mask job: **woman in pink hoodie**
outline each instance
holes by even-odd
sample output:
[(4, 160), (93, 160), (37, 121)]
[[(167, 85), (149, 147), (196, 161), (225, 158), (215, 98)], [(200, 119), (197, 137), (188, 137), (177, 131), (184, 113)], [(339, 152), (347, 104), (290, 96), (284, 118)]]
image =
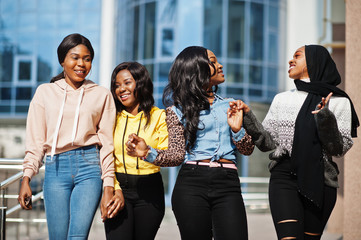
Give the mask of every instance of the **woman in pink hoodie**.
[(94, 51), (89, 40), (80, 34), (71, 34), (64, 38), (57, 50), (59, 62), (64, 69), (62, 73), (52, 79), (51, 83), (43, 84), (38, 87), (29, 107), (26, 132), (26, 153), (23, 166), (24, 174), (18, 199), (23, 209), (30, 210), (32, 192), (29, 183), (33, 175), (37, 174), (45, 156), (44, 200), (49, 234), (49, 239), (87, 239), (93, 218), (100, 201), (103, 185), (104, 193), (101, 203), (102, 219), (108, 218), (106, 206), (113, 196), (114, 175), (113, 152), (113, 132), (116, 112), (114, 102), (110, 91), (85, 78), (91, 70), (92, 61), (94, 57)]

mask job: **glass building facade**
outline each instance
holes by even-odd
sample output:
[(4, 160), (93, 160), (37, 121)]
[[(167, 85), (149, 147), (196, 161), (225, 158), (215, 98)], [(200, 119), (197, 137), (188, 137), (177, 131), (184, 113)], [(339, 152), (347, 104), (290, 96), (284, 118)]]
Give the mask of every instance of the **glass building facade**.
[(118, 29), (118, 43), (122, 43), (117, 50), (117, 63), (131, 59), (145, 64), (152, 75), (155, 86), (155, 97), (157, 105), (162, 106), (161, 100), (164, 87), (167, 81), (167, 76), (172, 62), (177, 54), (184, 48), (190, 45), (201, 45), (213, 51), (223, 66), (226, 74), (226, 82), (220, 86), (219, 92), (222, 96), (231, 97), (248, 101), (269, 103), (279, 90), (280, 57), (281, 53), (279, 37), (283, 29), (280, 24), (280, 20), (285, 11), (285, 2), (281, 0), (201, 0), (197, 1), (187, 0), (180, 1), (174, 0), (140, 0), (136, 1), (124, 0), (119, 0), (117, 25)]
[(92, 43), (95, 53), (92, 70), (89, 78), (97, 82), (100, 38), (101, 8), (102, 0), (64, 0), (60, 1), (50, 0), (0, 0), (0, 117), (5, 118), (25, 118), (27, 114), (29, 103), (38, 85), (45, 82), (49, 82), (51, 78), (61, 72), (61, 67), (57, 60), (57, 48), (63, 38), (69, 34), (77, 32), (87, 37)]

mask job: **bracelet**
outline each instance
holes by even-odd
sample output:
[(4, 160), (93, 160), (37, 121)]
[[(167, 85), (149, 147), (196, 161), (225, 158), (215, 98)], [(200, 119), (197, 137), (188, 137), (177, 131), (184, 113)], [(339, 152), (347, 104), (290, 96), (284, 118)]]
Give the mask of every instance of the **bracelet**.
[(151, 149), (149, 145), (147, 146), (148, 148), (148, 150), (145, 156), (139, 158), (142, 160), (145, 160), (148, 156), (151, 151)]

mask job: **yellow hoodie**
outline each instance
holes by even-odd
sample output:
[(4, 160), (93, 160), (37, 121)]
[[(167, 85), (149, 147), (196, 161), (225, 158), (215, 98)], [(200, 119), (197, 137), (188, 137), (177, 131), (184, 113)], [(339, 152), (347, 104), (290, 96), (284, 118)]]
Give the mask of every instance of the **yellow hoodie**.
[[(165, 111), (157, 107), (153, 106), (150, 113), (151, 119), (149, 124), (145, 129), (146, 119), (143, 111), (140, 112), (135, 116), (125, 111), (123, 111), (117, 114), (116, 125), (114, 135), (115, 172), (125, 173), (123, 161), (124, 160), (126, 169), (126, 174), (137, 175), (146, 175), (156, 173), (160, 171), (160, 167), (156, 166), (153, 164), (142, 160), (138, 158), (127, 155), (125, 143), (126, 143), (130, 134), (133, 133), (137, 134), (139, 128), (139, 132), (138, 136), (144, 139), (147, 144), (153, 148), (163, 150), (168, 148), (168, 132), (165, 119), (166, 117)], [(120, 189), (118, 182), (115, 177), (115, 189)], [(124, 148), (124, 158), (123, 160), (123, 146)], [(123, 134), (124, 136), (124, 142), (123, 139)], [(137, 161), (138, 163), (138, 169), (137, 166)]]

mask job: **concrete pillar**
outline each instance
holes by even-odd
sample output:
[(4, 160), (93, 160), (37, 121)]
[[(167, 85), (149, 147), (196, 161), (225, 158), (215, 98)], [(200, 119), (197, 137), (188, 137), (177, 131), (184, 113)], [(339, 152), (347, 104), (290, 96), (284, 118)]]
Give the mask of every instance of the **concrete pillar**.
[(115, 0), (106, 0), (102, 2), (101, 25), (100, 53), (99, 74), (99, 85), (109, 88), (110, 86), (110, 82), (111, 74), (114, 68), (115, 56), (114, 52), (116, 48), (115, 47), (115, 41), (116, 33), (115, 29), (116, 19), (116, 4)]
[[(344, 233), (343, 240), (350, 240), (361, 239), (361, 177), (361, 169), (360, 165), (361, 157), (361, 148), (360, 129), (358, 132), (359, 138), (354, 138), (354, 145), (348, 153), (346, 154), (344, 163), (345, 169), (344, 182), (345, 186), (344, 191)], [(361, 80), (360, 82), (361, 70), (360, 66), (361, 58), (361, 23), (360, 19), (361, 5), (361, 0), (345, 0), (346, 6), (346, 85), (345, 87), (346, 91), (352, 99), (357, 113), (361, 116), (361, 97), (360, 93), (361, 87)]]

